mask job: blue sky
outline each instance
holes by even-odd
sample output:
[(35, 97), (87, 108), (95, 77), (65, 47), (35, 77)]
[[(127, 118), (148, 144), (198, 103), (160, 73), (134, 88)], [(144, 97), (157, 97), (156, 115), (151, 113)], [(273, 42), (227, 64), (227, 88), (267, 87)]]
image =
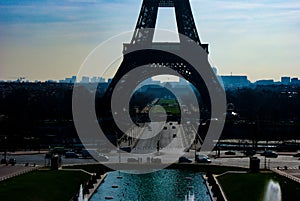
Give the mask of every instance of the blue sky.
[[(14, 79), (20, 76), (25, 76), (29, 79), (34, 80), (60, 79), (76, 74), (85, 57), (100, 43), (114, 35), (133, 30), (140, 10), (141, 0), (70, 0), (66, 1), (50, 0), (31, 1), (27, 0), (20, 1), (0, 1), (0, 79)], [(265, 78), (273, 78), (277, 81), (282, 76), (300, 77), (300, 4), (298, 0), (285, 1), (279, 0), (275, 1), (265, 0), (241, 1), (231, 1), (191, 0), (192, 9), (201, 40), (210, 44), (210, 58), (221, 74), (247, 74), (252, 81)], [(175, 21), (172, 9), (161, 9), (159, 13), (158, 28), (169, 29), (175, 31)]]

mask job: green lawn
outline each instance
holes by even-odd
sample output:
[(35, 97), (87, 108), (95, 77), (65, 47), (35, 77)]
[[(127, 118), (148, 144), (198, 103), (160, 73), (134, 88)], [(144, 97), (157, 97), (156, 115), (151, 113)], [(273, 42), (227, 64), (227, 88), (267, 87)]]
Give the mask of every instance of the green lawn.
[(157, 104), (174, 104), (178, 105), (178, 104), (176, 100), (177, 99), (165, 99), (161, 98), (158, 102)]
[(227, 197), (231, 201), (262, 201), (264, 197), (267, 184), (271, 179), (279, 183), (281, 187), (282, 195), (282, 201), (296, 201), (300, 199), (300, 184), (286, 178), (278, 175), (274, 173), (268, 172), (270, 173), (251, 173), (241, 174), (243, 173), (236, 174), (232, 173), (228, 174), (218, 177), (218, 181), (219, 181)]
[[(157, 104), (158, 105), (159, 105), (163, 106), (167, 113), (178, 114), (180, 114), (180, 109), (178, 104), (176, 100), (174, 99), (160, 99)], [(160, 111), (155, 111), (158, 112), (162, 112)]]
[(22, 175), (0, 182), (0, 200), (7, 201), (68, 201), (75, 195), (79, 188), (80, 184), (85, 183), (91, 176), (83, 172), (63, 171), (58, 171), (42, 170), (32, 172)]

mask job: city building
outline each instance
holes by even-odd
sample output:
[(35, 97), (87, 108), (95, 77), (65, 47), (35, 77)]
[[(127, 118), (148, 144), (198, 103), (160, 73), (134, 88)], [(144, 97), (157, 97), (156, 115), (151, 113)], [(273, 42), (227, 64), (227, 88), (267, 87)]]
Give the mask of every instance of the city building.
[(66, 78), (65, 81), (65, 83), (72, 83), (72, 78)]
[(89, 77), (87, 76), (82, 76), (81, 83), (89, 83)]
[(217, 76), (218, 75), (218, 71), (216, 67), (212, 67), (212, 69), (215, 75)]
[(297, 78), (292, 78), (291, 80), (291, 84), (294, 85), (299, 85), (300, 84), (300, 80)]
[(71, 79), (71, 83), (75, 83), (76, 81), (76, 76), (72, 76)]
[(258, 80), (253, 84), (258, 85), (274, 85), (275, 83), (273, 79), (267, 79), (265, 80)]
[(232, 75), (226, 76), (228, 75), (222, 75), (224, 76), (220, 76), (222, 80), (223, 84), (226, 89), (230, 88), (234, 88), (247, 87), (250, 85), (250, 81), (248, 80), (247, 76), (241, 75)]
[(281, 78), (281, 83), (285, 85), (286, 85), (290, 84), (291, 80), (291, 78), (286, 76), (282, 77)]

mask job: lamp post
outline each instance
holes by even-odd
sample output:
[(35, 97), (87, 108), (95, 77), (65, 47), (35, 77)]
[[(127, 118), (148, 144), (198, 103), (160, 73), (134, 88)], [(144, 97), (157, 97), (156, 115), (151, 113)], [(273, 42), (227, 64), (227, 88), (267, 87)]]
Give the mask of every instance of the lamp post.
[(195, 152), (194, 157), (196, 162), (196, 154), (197, 156), (196, 151), (197, 153), (196, 145), (196, 141), (194, 139), (194, 144)]
[(118, 136), (116, 132), (116, 142), (117, 150), (119, 154), (118, 153), (119, 157), (118, 156), (119, 159), (119, 163), (121, 163), (121, 152), (118, 140)]
[(4, 158), (5, 161), (7, 161), (7, 138), (5, 135), (4, 139), (5, 143), (4, 142), (5, 145)]

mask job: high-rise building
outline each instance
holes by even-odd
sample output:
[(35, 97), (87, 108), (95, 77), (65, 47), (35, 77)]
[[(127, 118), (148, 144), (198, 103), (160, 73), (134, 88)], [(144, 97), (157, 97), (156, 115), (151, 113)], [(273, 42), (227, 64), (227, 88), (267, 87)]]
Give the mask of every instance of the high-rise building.
[(215, 75), (217, 76), (218, 75), (218, 71), (216, 67), (212, 67), (212, 69)]
[(300, 80), (297, 78), (291, 78), (291, 84), (296, 85), (300, 84)]
[(75, 83), (76, 81), (76, 76), (72, 76), (71, 81), (71, 83)]
[(89, 77), (87, 76), (82, 76), (81, 84), (82, 83), (89, 83)]
[(285, 77), (281, 77), (281, 83), (285, 85), (286, 85), (290, 84), (291, 80), (291, 78), (286, 76)]
[(98, 77), (98, 82), (100, 83), (104, 83), (105, 82), (105, 78), (101, 77)]
[(98, 81), (98, 77), (94, 76), (93, 76), (90, 81), (92, 82), (90, 83), (97, 83)]
[(65, 83), (72, 83), (72, 78), (65, 78)]

